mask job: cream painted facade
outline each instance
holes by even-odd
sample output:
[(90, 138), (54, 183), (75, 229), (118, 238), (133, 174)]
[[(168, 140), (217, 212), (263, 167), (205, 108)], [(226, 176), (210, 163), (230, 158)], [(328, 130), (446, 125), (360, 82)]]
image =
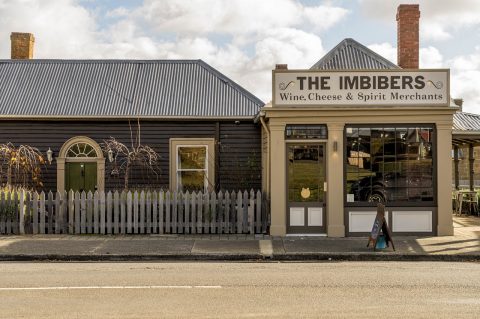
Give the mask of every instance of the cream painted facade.
[[(346, 124), (385, 124), (431, 124), (435, 125), (437, 137), (436, 141), (436, 161), (434, 165), (437, 175), (436, 190), (437, 206), (434, 210), (433, 216), (434, 228), (432, 232), (440, 236), (453, 234), (451, 198), (451, 182), (452, 178), (451, 163), (452, 130), (453, 114), (457, 109), (449, 106), (423, 107), (401, 106), (391, 107), (331, 107), (311, 106), (307, 107), (289, 106), (270, 106), (263, 107), (262, 111), (269, 133), (270, 160), (264, 168), (270, 171), (266, 175), (270, 176), (269, 191), (271, 202), (271, 223), (270, 234), (274, 236), (285, 236), (287, 232), (287, 168), (285, 131), (286, 125), (313, 124), (323, 124), (328, 126), (328, 138), (325, 149), (327, 190), (326, 191), (326, 232), (328, 237), (344, 237), (348, 233), (344, 200), (344, 130)], [(409, 209), (415, 212), (415, 206)], [(336, 142), (336, 151), (333, 150)]]

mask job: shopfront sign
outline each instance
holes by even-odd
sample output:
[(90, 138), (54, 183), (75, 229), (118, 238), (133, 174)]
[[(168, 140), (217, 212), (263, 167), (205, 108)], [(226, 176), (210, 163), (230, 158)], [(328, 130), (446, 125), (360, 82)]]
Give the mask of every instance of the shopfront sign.
[(397, 70), (359, 71), (355, 70), (349, 71), (320, 71), (298, 70), (273, 70), (273, 106), (449, 106), (449, 69), (436, 69), (434, 70)]

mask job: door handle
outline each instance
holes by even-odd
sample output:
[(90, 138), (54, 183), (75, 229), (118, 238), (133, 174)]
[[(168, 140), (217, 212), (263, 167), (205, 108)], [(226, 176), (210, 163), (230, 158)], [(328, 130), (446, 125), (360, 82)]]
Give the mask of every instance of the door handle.
[(327, 192), (327, 182), (324, 182), (323, 189), (324, 187), (324, 192)]

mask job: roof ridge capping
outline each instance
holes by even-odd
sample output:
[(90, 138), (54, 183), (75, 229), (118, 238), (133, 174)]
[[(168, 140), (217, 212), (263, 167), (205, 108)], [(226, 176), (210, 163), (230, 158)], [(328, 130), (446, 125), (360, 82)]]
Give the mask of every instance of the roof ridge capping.
[(328, 70), (357, 69), (361, 70), (372, 69), (400, 69), (400, 67), (380, 55), (352, 38), (345, 38), (311, 67), (312, 71), (316, 69), (321, 70)]

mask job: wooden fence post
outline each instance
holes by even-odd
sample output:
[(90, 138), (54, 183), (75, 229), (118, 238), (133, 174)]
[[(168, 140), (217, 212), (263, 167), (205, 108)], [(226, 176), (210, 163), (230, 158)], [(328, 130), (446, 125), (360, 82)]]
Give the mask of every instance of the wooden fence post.
[(217, 221), (216, 208), (217, 202), (216, 198), (216, 194), (213, 190), (210, 194), (210, 208), (211, 212), (210, 225), (210, 232), (211, 234), (215, 234), (216, 232), (216, 225)]
[(203, 213), (203, 217), (204, 233), (207, 234), (208, 234), (210, 229), (209, 225), (209, 221), (211, 216), (210, 207), (210, 195), (208, 191), (206, 191), (203, 195), (204, 208)]
[(190, 201), (191, 213), (190, 223), (191, 231), (192, 234), (196, 234), (197, 227), (196, 220), (197, 212), (196, 214), (197, 209), (196, 204), (197, 195), (194, 190), (191, 195)]
[[(39, 194), (36, 192), (33, 193), (32, 206), (32, 225), (33, 223), (32, 230), (32, 234), (38, 234), (39, 228), (38, 229), (39, 213), (39, 204), (38, 206)], [(2, 202), (3, 200), (3, 192), (2, 194)]]
[(75, 214), (74, 207), (74, 194), (73, 190), (70, 190), (68, 193), (67, 200), (68, 198), (68, 233), (73, 235), (74, 231), (75, 222), (74, 218)]
[(100, 233), (105, 234), (106, 220), (106, 208), (105, 197), (105, 193), (105, 191), (98, 192), (98, 205), (99, 210), (95, 213), (97, 213), (96, 221), (97, 219), (98, 224), (97, 224), (100, 229), (99, 230)]
[(237, 216), (236, 207), (236, 202), (237, 204), (236, 196), (237, 198), (235, 191), (232, 191), (230, 195), (230, 233), (235, 233), (236, 219), (237, 221), (236, 214)]
[(230, 194), (227, 190), (225, 193), (224, 218), (224, 232), (227, 234), (229, 234), (231, 230), (230, 225), (230, 204), (231, 206), (230, 199)]
[(113, 229), (114, 234), (118, 234), (120, 233), (119, 228), (120, 230), (120, 206), (119, 208), (120, 202), (120, 196), (118, 191), (115, 191), (114, 194), (114, 210), (113, 208), (114, 214), (114, 219), (113, 217), (114, 225), (114, 231)]
[(12, 220), (13, 233), (15, 234), (19, 234), (19, 199), (20, 195), (19, 191), (15, 191), (13, 195), (14, 204), (14, 208)]
[(79, 191), (76, 191), (74, 197), (74, 202), (75, 224), (75, 234), (80, 234), (81, 232), (82, 226), (82, 212), (81, 195)]
[(244, 233), (248, 233), (248, 209), (249, 203), (248, 196), (248, 192), (245, 190), (243, 194), (243, 231)]
[(87, 226), (86, 233), (89, 234), (93, 233), (93, 193), (90, 191), (88, 191), (87, 196), (86, 208), (87, 208), (86, 216), (87, 220)]
[(184, 196), (183, 200), (184, 212), (184, 217), (183, 219), (184, 223), (183, 222), (184, 228), (184, 233), (189, 234), (190, 232), (190, 195), (189, 191), (187, 191)]
[(176, 234), (177, 232), (177, 212), (178, 214), (177, 205), (178, 204), (177, 201), (178, 197), (177, 196), (177, 191), (174, 191), (173, 194), (172, 213), (172, 233)]
[(6, 192), (0, 191), (0, 210), (5, 212), (5, 214), (0, 214), (0, 234), (6, 234), (6, 220), (7, 216), (6, 211), (7, 213), (6, 198)]
[(62, 222), (60, 228), (61, 226), (61, 233), (66, 234), (68, 231), (68, 207), (67, 196), (67, 192), (68, 191), (64, 190), (62, 191), (61, 192), (61, 200), (60, 202), (61, 206)]
[(259, 189), (256, 194), (256, 207), (255, 205), (256, 211), (256, 227), (255, 229), (256, 233), (261, 233), (261, 226), (262, 220), (261, 222), (262, 212), (262, 194)]
[(54, 229), (55, 234), (59, 234), (61, 229), (60, 229), (63, 222), (62, 205), (62, 197), (60, 192), (58, 191), (56, 192), (55, 201), (55, 231)]
[(24, 235), (25, 233), (25, 229), (24, 225), (25, 221), (25, 211), (26, 213), (25, 204), (25, 190), (23, 189), (21, 189), (20, 193), (19, 212), (19, 233), (20, 235)]
[(151, 199), (151, 192), (149, 191), (147, 191), (146, 196), (146, 232), (147, 234), (151, 234), (152, 230), (152, 221), (151, 223), (152, 218), (152, 214), (151, 210), (152, 206)]
[(221, 191), (219, 191), (217, 199), (217, 224), (217, 233), (222, 235), (223, 231), (224, 211), (223, 206), (223, 192)]
[(255, 211), (255, 194), (253, 189), (252, 188), (249, 195), (249, 199), (248, 218), (248, 223), (249, 227), (248, 227), (250, 235), (255, 233), (255, 227), (254, 229), (255, 223), (254, 213)]
[(237, 234), (241, 234), (243, 230), (243, 226), (242, 225), (243, 221), (242, 212), (243, 212), (242, 205), (243, 204), (242, 195), (241, 191), (238, 191), (237, 198), (237, 208), (236, 206), (237, 214)]
[(45, 203), (45, 193), (42, 191), (40, 194), (40, 205), (39, 209), (40, 213), (40, 226), (39, 233), (41, 234), (45, 234), (45, 223), (46, 219), (45, 216), (46, 210)]
[(165, 195), (165, 233), (169, 234), (170, 232), (171, 234), (171, 195), (170, 191), (167, 191)]
[(203, 200), (203, 195), (201, 191), (200, 190), (197, 194), (197, 209), (198, 207), (196, 221), (197, 233), (201, 234), (203, 229), (202, 225), (203, 219), (203, 203), (202, 198)]
[(133, 196), (133, 231), (136, 235), (138, 233), (139, 227), (139, 196), (138, 191), (135, 191), (133, 194), (134, 198)]
[(47, 206), (48, 208), (46, 212), (46, 220), (47, 224), (48, 234), (52, 234), (53, 232), (53, 221), (54, 217), (53, 210), (53, 195), (52, 191), (49, 191), (47, 197)]
[(93, 195), (93, 212), (92, 216), (93, 222), (93, 233), (98, 234), (99, 232), (100, 210), (99, 212), (99, 192), (97, 191), (95, 191)]
[(164, 232), (164, 208), (164, 194), (163, 190), (161, 190), (158, 195), (158, 228), (159, 226), (158, 232), (159, 234), (163, 234)]
[(145, 192), (142, 190), (139, 196), (140, 196), (139, 200), (140, 204), (140, 214), (139, 229), (138, 233), (143, 234), (145, 233)]
[(127, 195), (125, 191), (122, 191), (121, 195), (120, 193), (120, 209), (121, 213), (120, 218), (120, 232), (121, 234), (125, 234), (127, 232), (126, 229), (126, 219), (127, 214), (126, 209), (127, 211), (126, 203), (127, 199)]
[(158, 228), (159, 221), (158, 223), (159, 218), (158, 213), (158, 195), (156, 191), (153, 191), (152, 196), (152, 233), (157, 234), (158, 232), (159, 226)]
[(127, 203), (127, 233), (129, 234), (133, 233), (132, 216), (132, 193), (129, 191), (128, 190), (126, 199)]
[(80, 205), (81, 213), (80, 211), (81, 219), (81, 233), (84, 234), (86, 233), (87, 227), (87, 195), (85, 191), (82, 191), (80, 201)]
[(105, 200), (105, 192), (103, 191), (102, 190), (100, 200), (101, 220), (100, 225), (102, 234), (112, 234), (112, 216), (113, 214), (112, 209), (113, 205), (112, 198), (112, 194), (110, 190), (107, 194), (107, 198)]

